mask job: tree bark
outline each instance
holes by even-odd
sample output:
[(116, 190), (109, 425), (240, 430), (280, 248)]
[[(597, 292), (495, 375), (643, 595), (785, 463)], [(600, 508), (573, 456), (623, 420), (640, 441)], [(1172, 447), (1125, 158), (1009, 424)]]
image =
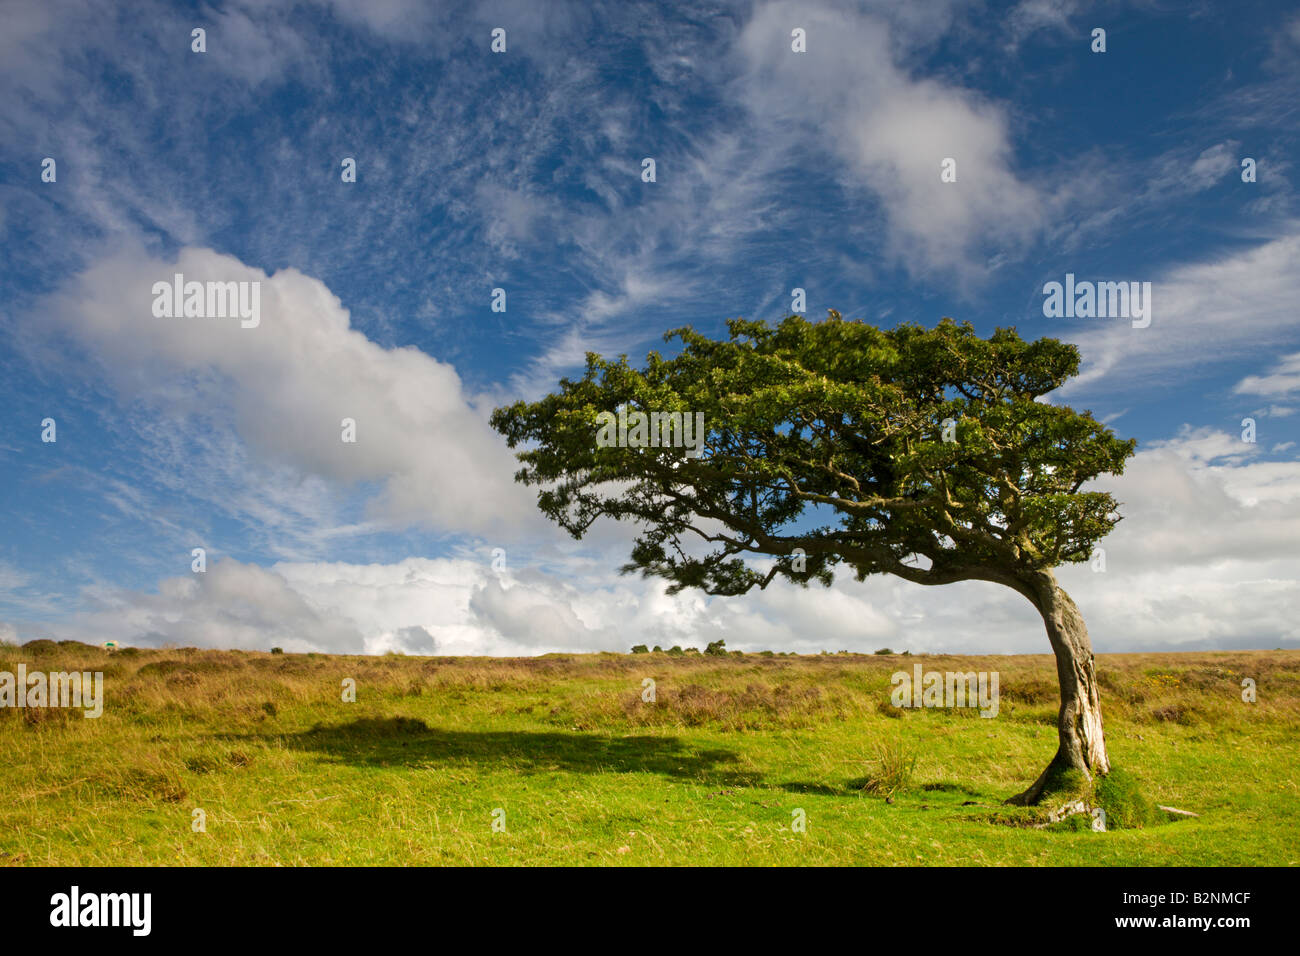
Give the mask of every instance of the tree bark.
[(1021, 580), (1022, 590), (1042, 615), (1056, 661), (1061, 700), (1058, 722), (1059, 747), (1056, 755), (1034, 784), (1007, 802), (1025, 805), (1037, 803), (1065, 770), (1079, 770), (1090, 782), (1096, 774), (1106, 774), (1110, 768), (1105, 744), (1094, 658), (1086, 626), (1076, 604), (1057, 583), (1050, 571), (1042, 571)]

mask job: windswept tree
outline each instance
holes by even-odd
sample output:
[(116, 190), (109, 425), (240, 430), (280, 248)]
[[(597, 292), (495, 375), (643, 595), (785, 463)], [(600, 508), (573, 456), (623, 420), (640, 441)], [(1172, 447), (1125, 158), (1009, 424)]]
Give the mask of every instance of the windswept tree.
[[(651, 352), (643, 369), (588, 353), (585, 374), (538, 401), (497, 409), (491, 419), (524, 464), (516, 480), (539, 487), (539, 509), (578, 539), (602, 516), (636, 522), (639, 534), (624, 571), (665, 578), (672, 593), (692, 586), (716, 595), (740, 595), (777, 579), (830, 585), (840, 564), (859, 578), (884, 572), (924, 586), (975, 580), (1000, 584), (1021, 593), (1041, 615), (1055, 656), (1060, 689), (1059, 750), (1041, 777), (1013, 801), (1036, 803), (1071, 769), (1089, 778), (1109, 771), (1093, 654), (1083, 617), (1051, 570), (1064, 562), (1084, 562), (1120, 518), (1112, 495), (1081, 488), (1102, 473), (1120, 473), (1136, 442), (1121, 440), (1088, 413), (1038, 400), (1078, 372), (1076, 347), (1047, 337), (1027, 343), (1011, 328), (981, 339), (969, 324), (944, 319), (934, 330), (906, 323), (889, 331), (843, 319), (834, 311), (820, 324), (793, 315), (773, 326), (761, 321), (730, 320), (728, 339), (714, 340), (685, 327), (667, 334), (683, 346), (671, 360)], [(702, 413), (703, 435), (691, 433)]]

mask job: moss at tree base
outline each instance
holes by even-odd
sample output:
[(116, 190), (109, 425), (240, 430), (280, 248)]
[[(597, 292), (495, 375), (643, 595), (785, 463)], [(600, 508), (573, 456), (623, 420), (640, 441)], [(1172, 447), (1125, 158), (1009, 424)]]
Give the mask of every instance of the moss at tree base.
[(1136, 777), (1124, 770), (1112, 768), (1110, 773), (1098, 777), (1094, 783), (1092, 805), (1101, 807), (1105, 813), (1107, 829), (1132, 829), (1168, 822), (1168, 815), (1158, 809), (1143, 791)]
[(1145, 793), (1139, 780), (1126, 770), (1113, 768), (1105, 775), (1100, 774), (1090, 781), (1079, 769), (1053, 764), (1046, 772), (1039, 795), (1026, 807), (1044, 814), (1080, 800), (1090, 813), (1077, 813), (1050, 824), (1052, 830), (1076, 831), (1092, 829), (1091, 811), (1101, 808), (1106, 829), (1136, 829), (1170, 822), (1170, 815), (1161, 810)]

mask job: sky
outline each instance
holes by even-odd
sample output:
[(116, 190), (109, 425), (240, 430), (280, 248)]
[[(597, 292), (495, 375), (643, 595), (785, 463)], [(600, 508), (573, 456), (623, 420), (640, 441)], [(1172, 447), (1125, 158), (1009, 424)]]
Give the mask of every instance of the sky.
[[(544, 520), (488, 416), (497, 405), (544, 396), (591, 351), (641, 360), (675, 326), (723, 335), (728, 317), (781, 319), (804, 289), (804, 315), (932, 326), (944, 317), (1077, 343), (1082, 372), (1048, 399), (1089, 411), (1139, 447), (1124, 474), (1098, 480), (1119, 499), (1124, 520), (1102, 544), (1106, 566), (1067, 566), (1057, 575), (1082, 609), (1097, 652), (1300, 647), (1300, 171), (1300, 8), (1287, 2), (886, 2), (592, 3), (269, 0), (215, 4), (4, 0), (0, 21), (0, 638), (360, 653), (525, 655), (725, 642), (729, 650), (1047, 653), (1038, 613), (1018, 593), (980, 581), (929, 589), (886, 576), (805, 589), (782, 582), (742, 597), (665, 596), (663, 581), (619, 575), (635, 529), (603, 524), (580, 543)], [(156, 315), (154, 286), (179, 274), (196, 281), (259, 283), (259, 321)], [(1150, 318), (1047, 315), (1045, 285), (1081, 281), (1150, 283)], [(355, 443), (341, 440), (342, 419), (356, 421)]]

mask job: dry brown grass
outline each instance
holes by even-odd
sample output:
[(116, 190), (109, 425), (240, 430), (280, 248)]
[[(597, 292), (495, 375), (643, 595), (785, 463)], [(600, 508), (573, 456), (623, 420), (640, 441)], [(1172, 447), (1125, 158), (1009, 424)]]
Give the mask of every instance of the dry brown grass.
[[(73, 642), (39, 641), (20, 647), (0, 646), (0, 669), (12, 671), (20, 661), (41, 670), (91, 670), (105, 673), (108, 714), (131, 721), (155, 721), (175, 716), (227, 721), (234, 727), (265, 724), (285, 709), (336, 701), (343, 677), (355, 679), (360, 695), (387, 697), (433, 696), (454, 701), (501, 698), (512, 712), (530, 711), (556, 725), (578, 729), (663, 726), (708, 726), (727, 731), (805, 727), (867, 714), (907, 717), (888, 705), (891, 674), (920, 663), (925, 670), (999, 671), (1002, 718), (1052, 724), (1058, 697), (1053, 662), (1049, 655), (962, 657), (935, 655), (704, 656), (700, 655), (553, 655), (531, 658), (418, 658), (277, 654), (180, 648), (107, 650)], [(1252, 677), (1259, 687), (1259, 708), (1277, 708), (1293, 716), (1300, 701), (1300, 651), (1241, 651), (1182, 654), (1101, 655), (1097, 665), (1106, 713), (1141, 723), (1171, 722), (1186, 726), (1234, 719), (1241, 714), (1241, 679)], [(67, 710), (0, 709), (0, 722), (19, 721), (32, 728), (82, 725)], [(657, 683), (654, 705), (641, 700), (641, 681), (648, 676)]]

